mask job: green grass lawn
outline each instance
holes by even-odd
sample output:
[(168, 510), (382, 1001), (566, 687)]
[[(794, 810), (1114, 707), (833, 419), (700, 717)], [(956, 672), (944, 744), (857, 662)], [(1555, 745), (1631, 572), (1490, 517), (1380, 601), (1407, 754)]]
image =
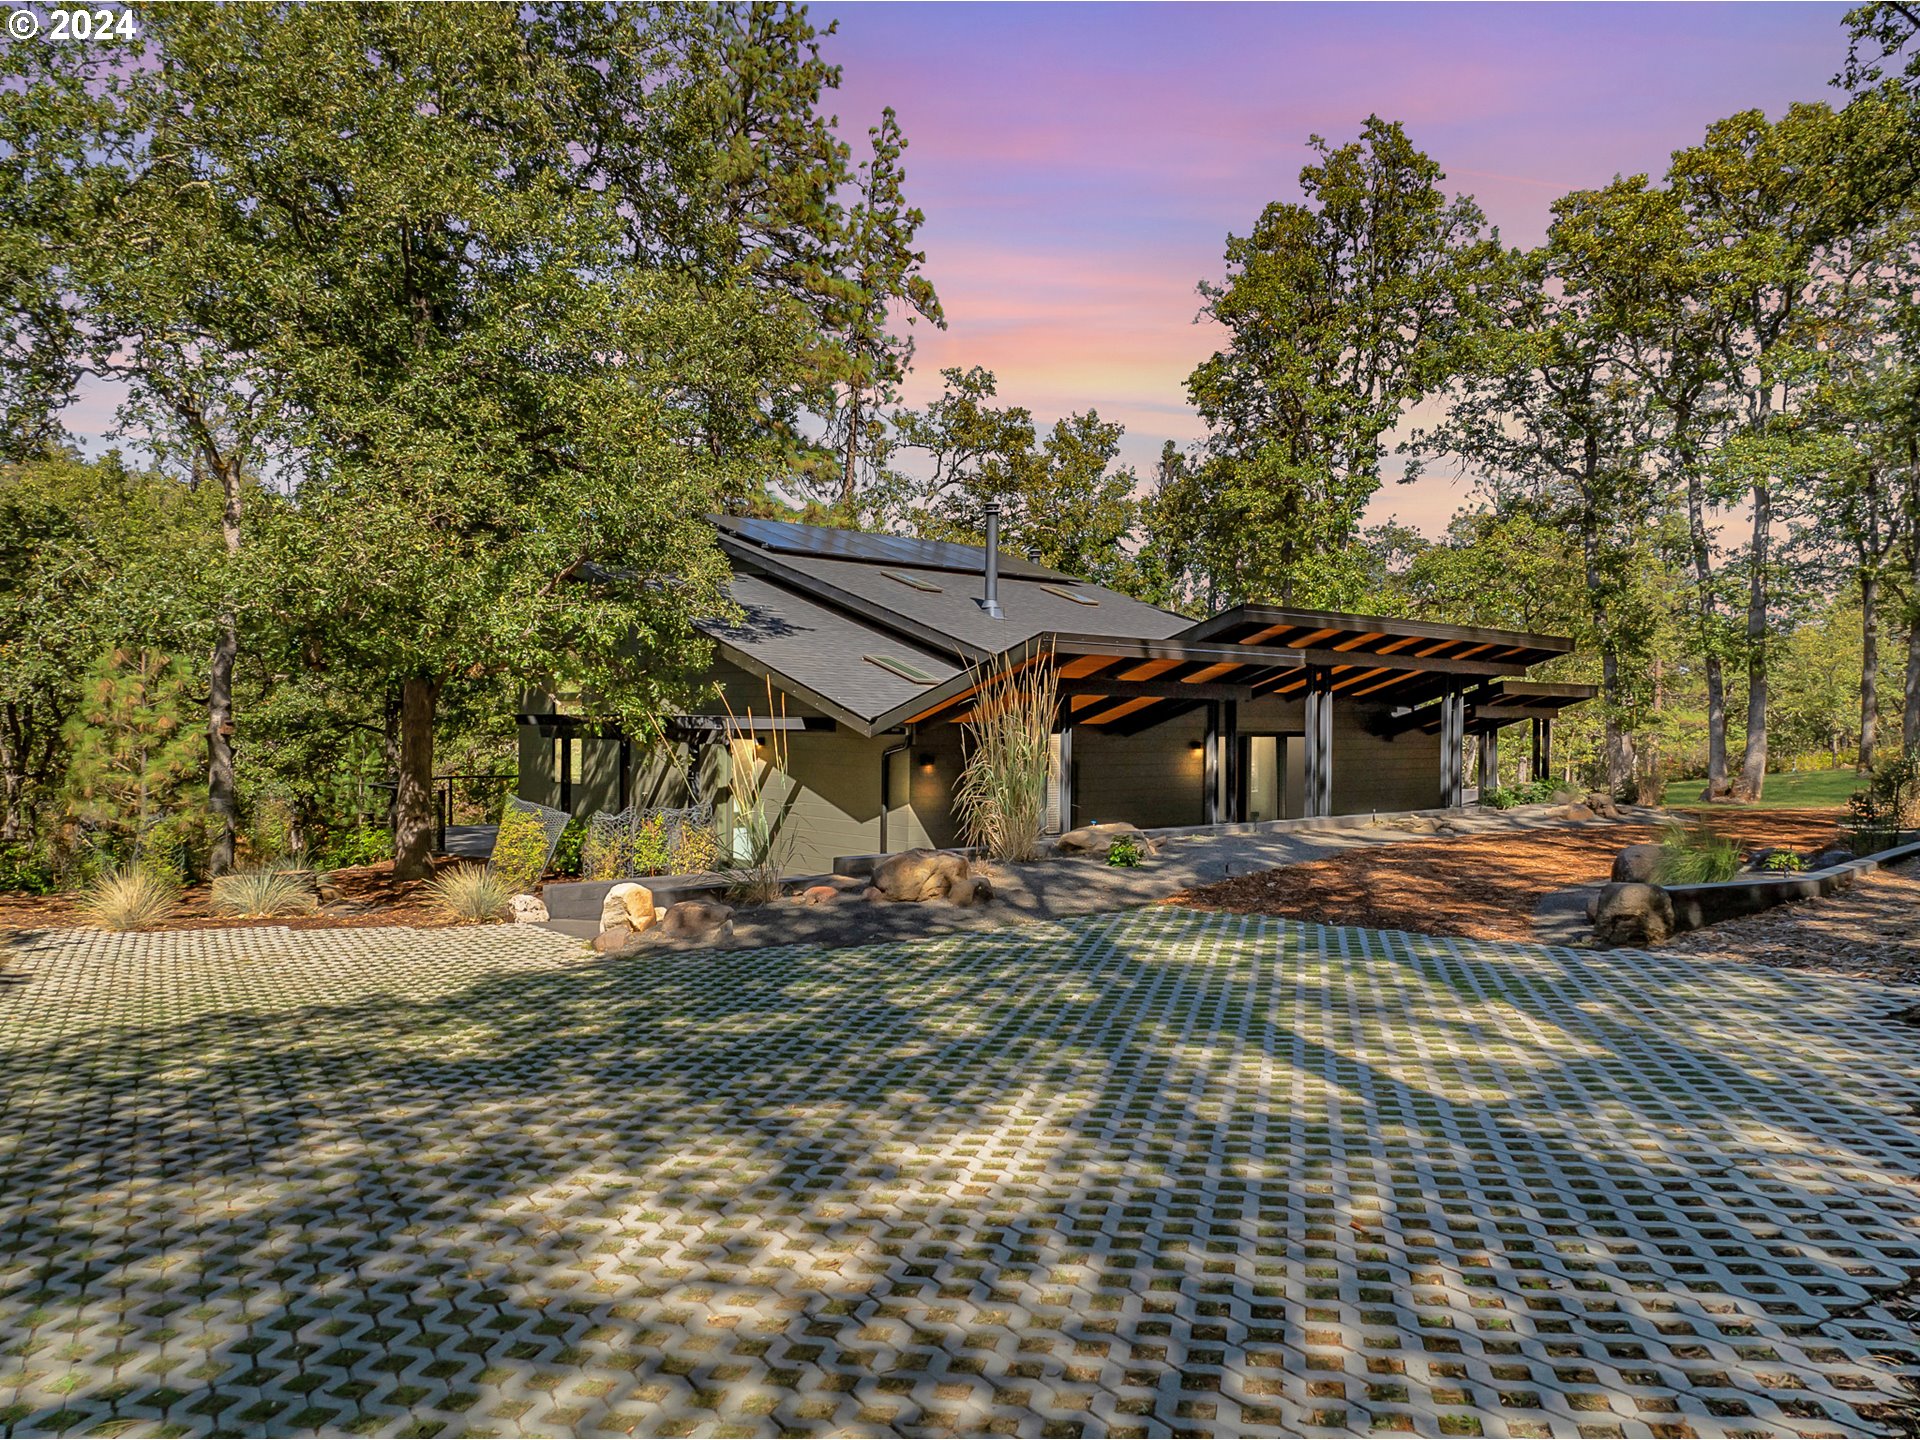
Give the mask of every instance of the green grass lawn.
[[(1766, 779), (1760, 808), (1801, 808), (1844, 807), (1849, 797), (1863, 783), (1851, 766), (1831, 770), (1770, 773)], [(1662, 802), (1673, 806), (1697, 804), (1705, 787), (1704, 779), (1695, 778), (1669, 783)]]

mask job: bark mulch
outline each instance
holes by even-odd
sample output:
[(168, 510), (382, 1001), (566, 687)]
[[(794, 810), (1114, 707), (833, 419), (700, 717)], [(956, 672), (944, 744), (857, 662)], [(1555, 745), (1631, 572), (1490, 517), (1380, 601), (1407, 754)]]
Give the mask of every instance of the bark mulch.
[[(436, 927), (448, 924), (429, 903), (425, 880), (397, 881), (391, 874), (391, 862), (328, 871), (328, 879), (341, 895), (314, 915), (243, 919), (213, 914), (208, 884), (188, 887), (173, 918), (152, 929), (164, 931), (281, 925), (293, 929), (322, 929), (383, 926)], [(78, 898), (68, 893), (38, 896), (14, 892), (0, 893), (0, 940), (31, 932), (82, 927), (87, 923), (80, 918)], [(463, 862), (443, 857), (435, 862), (438, 870)]]
[(1676, 937), (1661, 949), (1702, 957), (1797, 969), (1812, 969), (1885, 983), (1920, 985), (1920, 861), (1911, 861), (1863, 876), (1847, 892), (1800, 902)]
[[(1332, 857), (1233, 878), (1180, 893), (1163, 902), (1197, 908), (1280, 915), (1318, 923), (1490, 940), (1532, 940), (1535, 905), (1548, 893), (1607, 880), (1614, 857), (1626, 845), (1660, 839), (1658, 826), (1634, 823), (1589, 825), (1358, 848)], [(1813, 849), (1836, 838), (1838, 810), (1716, 810), (1708, 817), (1714, 828), (1748, 846), (1774, 845)]]

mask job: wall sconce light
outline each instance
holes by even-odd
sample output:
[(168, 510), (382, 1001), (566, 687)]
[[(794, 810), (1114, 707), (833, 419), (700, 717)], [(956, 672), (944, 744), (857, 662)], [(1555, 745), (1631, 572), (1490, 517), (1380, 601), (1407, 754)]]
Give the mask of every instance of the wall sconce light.
[(921, 752), (916, 757), (917, 764), (922, 771), (930, 773), (935, 769), (935, 756), (928, 752)]
[(1195, 754), (1199, 754), (1203, 752), (1205, 748), (1204, 742), (1199, 740), (1190, 741), (1189, 747), (1191, 752)]

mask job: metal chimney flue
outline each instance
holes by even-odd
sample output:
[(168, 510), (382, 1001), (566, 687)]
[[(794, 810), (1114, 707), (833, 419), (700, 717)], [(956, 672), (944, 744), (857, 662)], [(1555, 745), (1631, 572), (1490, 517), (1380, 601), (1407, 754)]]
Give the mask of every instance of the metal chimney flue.
[(984, 508), (985, 526), (984, 589), (982, 597), (976, 602), (985, 614), (992, 618), (1004, 619), (1004, 611), (998, 599), (999, 559), (998, 555), (999, 541), (1000, 509), (998, 502), (988, 501)]

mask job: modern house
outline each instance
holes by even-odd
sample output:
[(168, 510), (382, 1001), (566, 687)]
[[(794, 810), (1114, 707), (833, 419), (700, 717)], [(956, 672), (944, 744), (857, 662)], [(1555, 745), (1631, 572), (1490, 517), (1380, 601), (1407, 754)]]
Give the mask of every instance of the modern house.
[(533, 697), (520, 718), (520, 794), (575, 814), (708, 800), (729, 835), (732, 767), (769, 764), (773, 731), (784, 741), (786, 767), (770, 784), (790, 873), (828, 871), (835, 857), (960, 842), (951, 797), (963, 763), (963, 729), (982, 663), (1052, 653), (1061, 674), (1049, 828), (1115, 820), (1153, 827), (1385, 812), (1463, 804), (1470, 736), (1484, 774), (1493, 774), (1500, 730), (1529, 723), (1533, 775), (1548, 774), (1553, 716), (1594, 694), (1591, 686), (1529, 682), (1528, 669), (1572, 649), (1563, 637), (1268, 606), (1243, 606), (1197, 621), (999, 551), (994, 517), (985, 548), (750, 518), (713, 517), (742, 619), (702, 626), (715, 644), (713, 703), (670, 724), (662, 746), (595, 729)]

